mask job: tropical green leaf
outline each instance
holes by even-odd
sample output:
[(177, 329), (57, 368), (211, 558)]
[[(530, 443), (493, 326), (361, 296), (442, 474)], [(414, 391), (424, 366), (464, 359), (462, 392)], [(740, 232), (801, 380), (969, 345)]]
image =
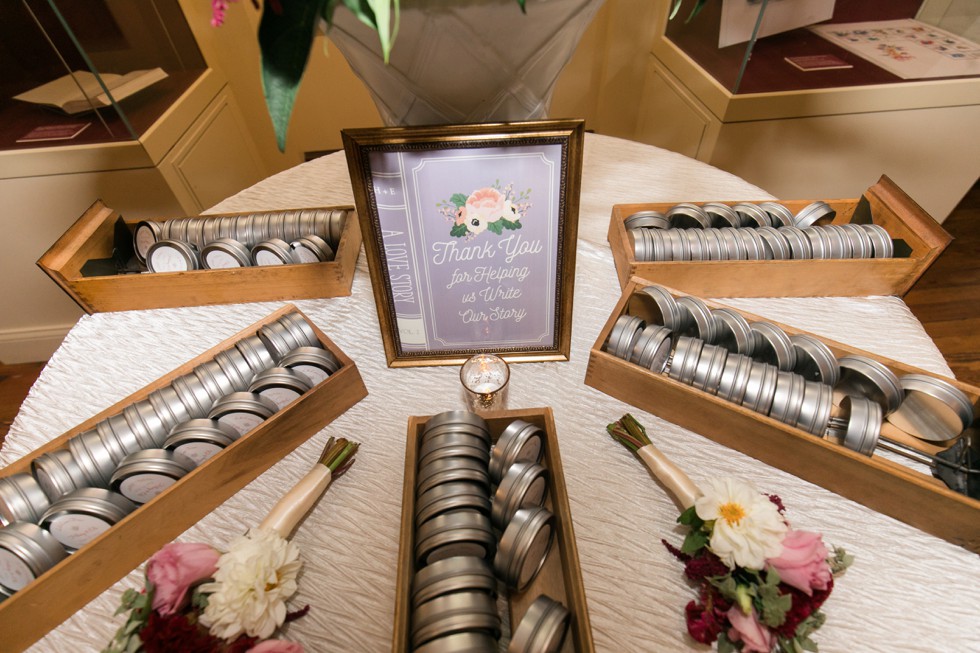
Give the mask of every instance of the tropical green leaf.
[(302, 78), (313, 42), (317, 20), (325, 8), (327, 0), (311, 0), (302, 2), (265, 3), (259, 27), (258, 37), (261, 54), (263, 88), (267, 105), (275, 132), (279, 150), (284, 151), (288, 126), (299, 84)]
[(456, 193), (451, 196), (450, 201), (458, 207), (461, 207), (465, 206), (467, 200), (467, 196), (461, 193)]
[(455, 224), (451, 230), (450, 235), (454, 237), (462, 237), (467, 234), (468, 230), (465, 224)]
[(698, 552), (708, 544), (709, 539), (709, 535), (701, 529), (692, 529), (687, 534), (681, 548), (682, 553), (693, 554)]

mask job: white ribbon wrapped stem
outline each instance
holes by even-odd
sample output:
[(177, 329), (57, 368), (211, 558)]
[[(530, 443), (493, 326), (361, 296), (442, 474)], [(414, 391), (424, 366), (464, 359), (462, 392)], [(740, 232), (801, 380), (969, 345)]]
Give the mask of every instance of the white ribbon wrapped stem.
[(637, 449), (636, 454), (644, 463), (650, 471), (672, 494), (682, 511), (694, 505), (695, 500), (700, 494), (700, 490), (686, 474), (659, 450), (654, 445), (650, 444)]
[(326, 490), (332, 480), (332, 473), (329, 467), (323, 464), (316, 464), (296, 485), (279, 500), (259, 526), (259, 528), (273, 530), (282, 537), (287, 539), (303, 517), (313, 506)]

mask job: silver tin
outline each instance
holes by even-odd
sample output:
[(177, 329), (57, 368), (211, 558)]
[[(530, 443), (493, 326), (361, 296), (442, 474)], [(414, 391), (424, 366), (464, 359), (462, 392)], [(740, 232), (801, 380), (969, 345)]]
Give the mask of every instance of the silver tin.
[(235, 344), (235, 348), (245, 359), (249, 368), (253, 375), (275, 365), (280, 358), (277, 354), (274, 358), (274, 352), (269, 350), (265, 343), (257, 335), (247, 337), (240, 340)]
[(544, 507), (519, 509), (513, 515), (500, 539), (499, 546), (493, 563), (495, 572), (508, 588), (521, 593), (529, 586), (545, 563), (555, 537), (556, 523), (554, 515)]
[(834, 388), (848, 395), (870, 398), (881, 406), (886, 416), (898, 409), (904, 399), (904, 391), (898, 377), (884, 365), (876, 360), (860, 355), (844, 356), (838, 360), (842, 376)]
[(192, 370), (192, 374), (198, 379), (205, 388), (211, 403), (222, 397), (233, 392), (241, 390), (225, 372), (215, 360), (210, 360), (198, 365)]
[(201, 250), (201, 264), (206, 269), (230, 269), (248, 267), (252, 265), (251, 251), (239, 241), (228, 238), (220, 238), (209, 242)]
[(296, 347), (308, 346), (313, 347), (322, 347), (317, 335), (311, 324), (298, 313), (292, 312), (284, 315), (277, 320), (277, 323), (281, 325), (286, 329), (296, 342)]
[(422, 441), (419, 451), (418, 466), (423, 467), (434, 460), (442, 458), (460, 456), (476, 459), (484, 465), (488, 465), (490, 457), (490, 450), (485, 440), (480, 436), (471, 432), (444, 430), (433, 437), (429, 437)]
[(803, 401), (796, 424), (797, 427), (809, 433), (820, 436), (824, 434), (828, 424), (832, 407), (833, 392), (830, 386), (814, 381), (805, 381)]
[(870, 238), (873, 244), (873, 258), (890, 258), (894, 256), (894, 243), (887, 231), (879, 225), (873, 224), (862, 224), (861, 226), (866, 232)]
[(50, 500), (36, 479), (30, 473), (17, 473), (0, 479), (0, 526), (6, 526), (17, 521), (23, 521), (37, 523), (41, 515), (50, 505)]
[(142, 504), (150, 501), (196, 467), (196, 462), (181, 453), (165, 449), (146, 449), (129, 455), (119, 464), (110, 481), (110, 489), (121, 494), (135, 503)]
[(68, 447), (73, 459), (77, 463), (85, 477), (87, 486), (102, 488), (107, 488), (112, 474), (118, 462), (113, 459), (108, 448), (94, 428), (71, 437), (68, 441)]
[(417, 528), (427, 521), (437, 516), (459, 510), (469, 510), (479, 512), (485, 515), (491, 516), (491, 503), (487, 489), (484, 485), (470, 482), (453, 482), (435, 486), (418, 496), (416, 503), (415, 523)]
[(571, 615), (564, 605), (546, 595), (540, 595), (530, 605), (512, 634), (507, 653), (557, 653), (561, 651), (567, 634)]
[(795, 426), (799, 420), (803, 405), (806, 381), (802, 376), (787, 371), (779, 371), (777, 375), (776, 384), (772, 405), (769, 412), (769, 416), (785, 424)]
[(766, 252), (765, 259), (786, 260), (792, 258), (792, 252), (788, 241), (785, 236), (777, 229), (773, 227), (763, 227), (756, 230), (763, 242)]
[(678, 328), (682, 326), (682, 317), (680, 309), (677, 305), (676, 300), (670, 293), (660, 286), (650, 285), (642, 288), (631, 298), (629, 302), (638, 301), (643, 302), (644, 306), (648, 308), (651, 314), (647, 318), (649, 323), (667, 327), (676, 333)]
[(680, 335), (691, 335), (700, 339), (709, 344), (713, 344), (717, 338), (718, 330), (711, 311), (703, 301), (696, 297), (690, 296), (677, 297), (676, 302), (681, 311), (683, 322), (689, 325)]
[(236, 348), (230, 348), (215, 355), (214, 361), (218, 366), (225, 378), (231, 386), (233, 391), (245, 391), (255, 374), (244, 355)]
[(141, 400), (123, 408), (123, 415), (132, 430), (136, 435), (139, 442), (146, 448), (159, 446), (170, 429), (156, 412), (152, 404), (147, 400)]
[(738, 202), (731, 207), (741, 216), (741, 226), (745, 227), (756, 228), (767, 226), (772, 226), (772, 221), (767, 212), (754, 203), (746, 202)]
[(437, 561), (418, 571), (413, 578), (411, 596), (413, 609), (426, 602), (442, 595), (464, 591), (481, 591), (493, 597), (497, 594), (497, 580), (490, 565), (486, 560), (473, 556), (458, 556)]
[(494, 484), (499, 483), (505, 473), (514, 463), (526, 461), (539, 462), (543, 456), (545, 444), (545, 434), (543, 430), (535, 425), (519, 419), (515, 419), (503, 430), (492, 448), (489, 470), (490, 477)]
[(670, 252), (670, 260), (677, 261), (691, 261), (691, 251), (690, 242), (687, 238), (683, 229), (671, 229), (664, 232)]
[(420, 496), (436, 486), (448, 483), (461, 482), (470, 482), (479, 484), (489, 491), (490, 483), (490, 477), (487, 470), (487, 466), (480, 461), (465, 457), (453, 457), (434, 460), (419, 468), (416, 480), (417, 495)]
[(475, 632), (460, 632), (436, 638), (424, 644), (413, 649), (415, 653), (497, 653), (499, 646), (497, 638), (487, 633), (473, 631)]
[(707, 242), (704, 235), (704, 229), (698, 229), (689, 229), (684, 231), (683, 234), (687, 239), (689, 243), (691, 260), (696, 261), (708, 260)]
[(437, 438), (450, 433), (462, 433), (472, 435), (482, 440), (486, 449), (489, 450), (492, 444), (490, 434), (478, 426), (469, 423), (461, 422), (455, 423), (443, 423), (433, 426), (424, 428), (419, 440), (421, 447), (430, 440)]
[(923, 374), (908, 374), (899, 379), (904, 392), (904, 399), (898, 409), (888, 416), (888, 421), (907, 433), (921, 439), (933, 441), (945, 441), (958, 436), (974, 422), (973, 406), (968, 396), (950, 383), (938, 378)]
[(831, 243), (828, 239), (826, 231), (815, 227), (805, 227), (802, 230), (809, 241), (812, 253), (812, 258), (817, 259), (828, 259), (832, 258)]
[(662, 373), (665, 368), (671, 352), (671, 330), (665, 327), (654, 325), (647, 325), (637, 339), (630, 357), (630, 361), (658, 373)]
[(802, 208), (796, 215), (793, 220), (794, 226), (802, 229), (819, 223), (817, 222), (828, 223), (836, 216), (836, 212), (830, 205), (823, 201), (816, 201)]
[(177, 424), (162, 444), (162, 448), (173, 451), (187, 457), (198, 466), (237, 440), (240, 436), (237, 430), (230, 426), (213, 419), (199, 418)]
[(759, 234), (757, 229), (749, 228), (751, 229), (742, 229), (738, 230), (739, 234), (746, 249), (746, 258), (749, 260), (764, 260), (772, 258), (770, 254), (770, 249), (767, 245), (763, 237)]
[(32, 473), (51, 502), (78, 488), (87, 487), (88, 481), (81, 467), (68, 449), (59, 449), (42, 454), (31, 461)]
[(307, 392), (312, 387), (309, 378), (293, 370), (283, 367), (273, 367), (257, 374), (248, 388), (248, 392), (256, 393), (271, 400), (281, 410)]
[(493, 526), (502, 532), (518, 509), (543, 506), (548, 496), (548, 470), (536, 462), (524, 461), (512, 464), (506, 471), (494, 494), (490, 516)]
[(290, 325), (278, 321), (259, 327), (257, 335), (277, 362), (290, 351), (301, 346), (306, 346), (310, 344), (303, 333)]
[(324, 216), (327, 222), (327, 239), (333, 249), (337, 251), (349, 213), (347, 210), (332, 210), (328, 215)]
[(200, 266), (197, 249), (192, 244), (176, 240), (158, 240), (149, 247), (146, 256), (146, 263), (149, 270), (156, 273), (190, 271), (198, 269)]
[(658, 211), (649, 210), (633, 213), (624, 220), (624, 224), (627, 229), (652, 228), (666, 229), (670, 227), (670, 222), (666, 215)]
[(794, 219), (793, 213), (785, 206), (777, 202), (765, 201), (758, 204), (759, 208), (765, 211), (769, 214), (771, 223), (773, 227), (785, 226), (789, 226), (793, 225)]
[(252, 260), (256, 266), (285, 265), (292, 264), (296, 262), (293, 258), (293, 252), (288, 242), (278, 238), (271, 238), (256, 244), (251, 250)]
[(453, 593), (441, 596), (422, 604), (412, 612), (412, 647), (418, 647), (432, 640), (458, 633), (477, 631), (489, 634), (495, 638), (499, 637), (501, 623), (494, 597), (482, 591)]
[(152, 245), (163, 237), (163, 228), (162, 223), (155, 221), (140, 221), (134, 230), (133, 241), (134, 250), (140, 262), (146, 263), (146, 256), (149, 249)]
[(621, 315), (616, 321), (611, 331), (606, 349), (610, 353), (620, 358), (628, 359), (632, 351), (633, 346), (645, 325), (644, 321), (639, 317), (631, 315)]
[(318, 384), (340, 369), (340, 363), (328, 350), (318, 347), (303, 346), (293, 349), (280, 360), (279, 365), (293, 370), (309, 379), (312, 386)]
[(172, 386), (165, 386), (150, 393), (147, 398), (154, 411), (168, 429), (181, 422), (191, 419), (191, 415)]
[(218, 400), (206, 416), (232, 428), (241, 435), (246, 434), (278, 411), (278, 407), (270, 400), (255, 393), (247, 392), (234, 392)]
[(489, 518), (478, 511), (459, 510), (437, 516), (428, 520), (417, 529), (415, 553), (417, 567), (422, 567), (443, 559), (463, 555), (471, 555), (487, 560), (491, 560), (496, 550), (496, 539)]
[(716, 394), (720, 380), (729, 352), (723, 347), (709, 344), (705, 344), (699, 357), (692, 382), (693, 387), (711, 394)]
[(717, 230), (712, 229), (702, 231), (705, 242), (705, 246), (707, 251), (707, 259), (712, 261), (723, 260), (727, 257), (727, 251), (724, 247), (723, 241)]
[(701, 353), (705, 344), (702, 340), (688, 336), (681, 336), (677, 341), (673, 355), (668, 370), (668, 375), (679, 382), (689, 385), (693, 382), (694, 376)]
[(711, 227), (712, 219), (700, 206), (690, 203), (679, 203), (670, 208), (665, 214), (670, 222), (670, 226), (677, 229), (703, 229)]
[(775, 397), (776, 382), (779, 371), (777, 367), (767, 363), (756, 361), (752, 365), (749, 371), (749, 377), (745, 387), (745, 392), (741, 405), (749, 409), (764, 415), (768, 415)]
[(195, 419), (207, 415), (215, 400), (198, 377), (192, 373), (175, 378), (171, 385), (189, 415)]
[(0, 529), (0, 595), (11, 595), (27, 585), (67, 556), (66, 550), (51, 534), (33, 523), (23, 522), (16, 522)]
[(751, 369), (754, 362), (748, 355), (729, 353), (718, 385), (717, 396), (728, 401), (738, 404), (742, 402)]
[(796, 353), (796, 362), (793, 371), (808, 380), (820, 382), (832, 387), (836, 385), (840, 375), (840, 369), (837, 359), (827, 345), (818, 339), (808, 334), (797, 334), (789, 337)]
[(851, 257), (864, 259), (873, 257), (874, 251), (874, 245), (867, 231), (857, 224), (848, 223), (837, 226), (848, 240), (852, 251)]
[(879, 439), (882, 420), (882, 409), (878, 403), (865, 397), (853, 396), (843, 397), (840, 407), (846, 418), (846, 428), (842, 436), (839, 431), (830, 433), (831, 437), (850, 450), (869, 456), (873, 453)]
[(750, 323), (754, 336), (755, 343), (753, 353), (753, 357), (757, 360), (774, 365), (783, 371), (792, 371), (796, 364), (796, 351), (788, 334), (776, 325), (766, 322), (759, 321)]
[(315, 235), (307, 235), (292, 241), (290, 244), (294, 261), (298, 263), (314, 263), (334, 260), (335, 255), (333, 250), (327, 242), (327, 241)]
[(136, 504), (120, 494), (101, 488), (83, 488), (69, 493), (52, 504), (42, 517), (40, 525), (47, 530), (70, 552), (74, 552), (107, 530), (137, 508)]
[(716, 228), (721, 227), (738, 227), (742, 225), (742, 218), (732, 207), (726, 204), (715, 202), (707, 202), (700, 208), (707, 213), (711, 220), (711, 226)]
[(490, 430), (488, 425), (484, 418), (475, 413), (465, 410), (454, 410), (443, 412), (430, 417), (425, 426), (423, 431), (428, 432), (442, 425), (457, 424), (466, 424), (474, 427), (480, 432), (485, 433), (488, 444), (490, 443)]
[(786, 240), (789, 246), (791, 255), (790, 259), (810, 259), (814, 258), (813, 251), (810, 241), (806, 234), (798, 227), (793, 226), (791, 227), (780, 227), (778, 230)]
[(718, 229), (719, 236), (721, 236), (724, 248), (726, 252), (725, 260), (747, 260), (747, 251), (738, 229), (726, 227)]
[(846, 232), (841, 231), (839, 225), (827, 225), (820, 228), (830, 247), (828, 258), (835, 259), (841, 259), (852, 258), (853, 253), (851, 244), (849, 240), (846, 236)]
[(748, 321), (739, 313), (733, 310), (725, 308), (718, 308), (710, 310), (716, 327), (717, 333), (714, 344), (725, 348), (730, 352), (751, 356), (755, 347), (755, 339)]
[(152, 442), (141, 442), (123, 415), (114, 415), (96, 424), (96, 430), (105, 445), (108, 449), (113, 460), (117, 463), (130, 453), (138, 451), (148, 445), (152, 445)]

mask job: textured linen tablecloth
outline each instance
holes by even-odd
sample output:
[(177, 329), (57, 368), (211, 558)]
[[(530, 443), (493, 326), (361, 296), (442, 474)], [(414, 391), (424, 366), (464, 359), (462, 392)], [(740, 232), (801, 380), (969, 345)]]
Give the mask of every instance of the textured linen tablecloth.
[[(794, 527), (822, 532), (827, 543), (843, 546), (857, 557), (825, 606), (828, 623), (817, 636), (822, 651), (980, 651), (980, 559), (974, 554), (632, 407), (583, 384), (589, 351), (620, 294), (606, 234), (612, 203), (762, 199), (768, 195), (736, 177), (672, 152), (608, 137), (586, 135), (570, 362), (513, 365), (508, 408), (553, 407), (595, 643), (600, 652), (705, 650), (685, 633), (684, 607), (696, 594), (682, 577), (682, 567), (660, 544), (661, 537), (680, 542), (675, 504), (638, 461), (608, 437), (603, 427), (630, 410), (646, 425), (654, 442), (697, 482), (718, 474), (750, 478), (765, 491), (782, 496)], [(356, 362), (370, 395), (236, 494), (179, 538), (222, 546), (262, 518), (268, 509), (314, 462), (328, 435), (345, 436), (364, 443), (352, 470), (331, 487), (294, 536), (306, 563), (292, 606), (312, 605), (309, 615), (285, 627), (285, 637), (301, 642), (308, 651), (382, 651), (391, 645), (407, 417), (462, 407), (457, 367), (387, 369), (369, 275), (362, 254), (350, 297), (294, 302)], [(81, 318), (46, 366), (14, 422), (0, 458), (5, 466), (280, 307), (281, 302), (98, 314)], [(952, 373), (905, 303), (893, 297), (724, 300), (734, 306), (941, 374)], [(284, 171), (220, 203), (213, 211), (243, 211), (353, 203), (344, 154), (340, 152)], [(35, 645), (36, 651), (99, 650), (122, 622), (112, 614), (124, 589), (142, 584), (141, 568), (127, 576)]]

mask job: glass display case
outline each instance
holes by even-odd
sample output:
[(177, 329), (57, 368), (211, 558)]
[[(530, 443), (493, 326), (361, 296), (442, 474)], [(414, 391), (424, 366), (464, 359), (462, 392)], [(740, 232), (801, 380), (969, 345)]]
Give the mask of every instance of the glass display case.
[(975, 0), (777, 0), (708, 0), (695, 17), (687, 19), (697, 4), (696, 0), (684, 0), (676, 17), (666, 23), (665, 37), (732, 94), (771, 93), (901, 83), (908, 80), (934, 80), (980, 76), (980, 3)]
[(138, 140), (208, 68), (177, 0), (12, 0), (0, 3), (0, 151), (67, 145)]

